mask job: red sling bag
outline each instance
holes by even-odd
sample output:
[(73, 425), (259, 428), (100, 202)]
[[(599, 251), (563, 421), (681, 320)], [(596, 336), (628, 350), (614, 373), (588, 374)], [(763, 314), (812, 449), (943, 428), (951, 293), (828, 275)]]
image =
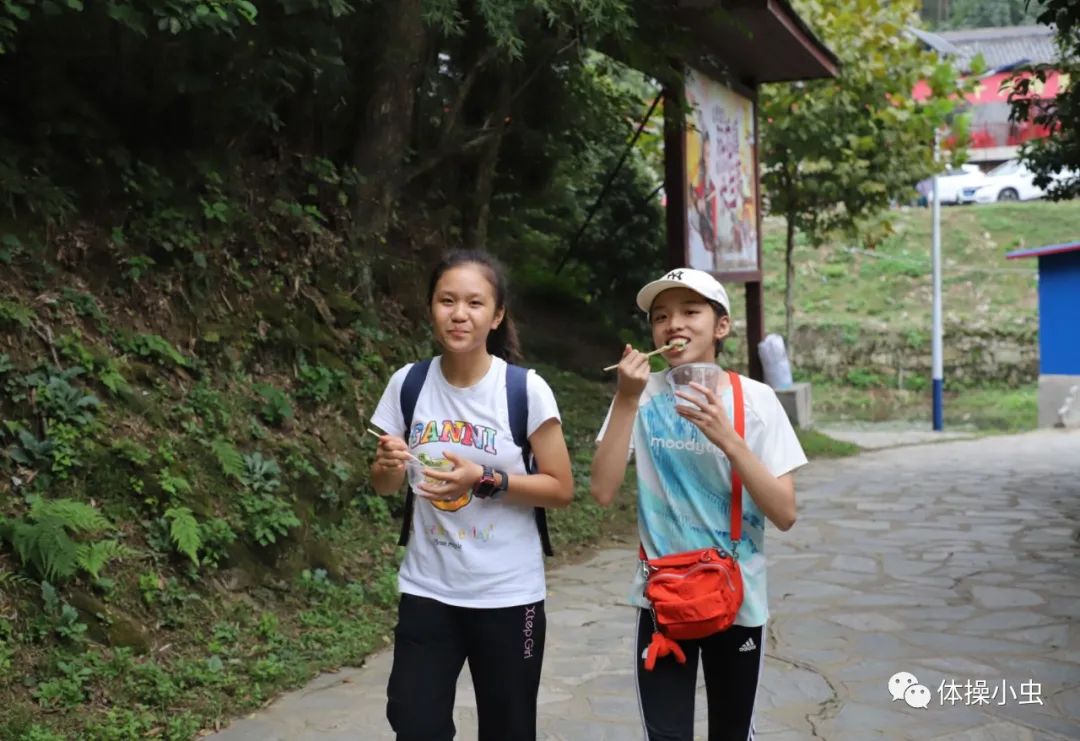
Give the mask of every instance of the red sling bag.
[[(735, 551), (741, 536), (742, 504), (742, 487), (740, 474), (731, 466), (731, 532), (732, 553), (727, 553), (719, 546), (672, 554), (654, 559), (647, 559), (643, 549), (639, 546), (640, 557), (647, 579), (644, 594), (651, 604), (654, 632), (644, 660), (645, 669), (653, 670), (657, 658), (671, 653), (682, 664), (687, 658), (676, 641), (702, 638), (724, 630), (732, 625), (743, 599), (743, 583)], [(741, 381), (737, 373), (728, 371), (733, 391), (734, 427), (739, 437), (745, 437), (745, 414)]]

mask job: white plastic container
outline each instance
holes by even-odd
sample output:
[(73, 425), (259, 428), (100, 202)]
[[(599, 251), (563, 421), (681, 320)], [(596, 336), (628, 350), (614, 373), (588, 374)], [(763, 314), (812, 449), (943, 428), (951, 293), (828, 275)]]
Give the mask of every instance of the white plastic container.
[[(706, 402), (704, 395), (690, 386), (689, 383), (696, 383), (715, 391), (719, 384), (723, 371), (721, 367), (714, 363), (688, 363), (671, 369), (667, 375), (668, 382), (676, 392), (684, 393), (692, 397), (699, 406)], [(676, 404), (688, 404), (687, 400), (676, 396)]]

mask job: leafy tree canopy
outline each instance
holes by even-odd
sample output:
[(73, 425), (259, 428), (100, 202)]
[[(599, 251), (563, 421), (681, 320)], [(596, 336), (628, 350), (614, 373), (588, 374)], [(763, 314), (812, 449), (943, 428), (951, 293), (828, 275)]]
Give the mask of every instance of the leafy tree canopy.
[[(838, 230), (853, 234), (865, 231), (891, 203), (909, 200), (914, 184), (934, 172), (934, 135), (952, 116), (961, 85), (951, 63), (922, 48), (906, 29), (918, 23), (918, 3), (913, 0), (840, 0), (836, 2), (805, 0), (794, 5), (827, 45), (837, 53), (842, 64), (839, 78), (768, 86), (761, 92), (762, 141), (762, 176), (770, 211), (788, 219), (788, 334), (791, 330), (793, 269), (790, 263), (796, 232), (802, 232), (812, 244), (819, 244), (828, 233)], [(919, 80), (927, 80), (931, 92), (925, 100), (917, 101), (910, 94)]]
[[(1053, 27), (1060, 57), (1057, 63), (1031, 65), (1019, 71), (1017, 76), (1010, 81), (1011, 120), (1030, 120), (1051, 130), (1051, 136), (1026, 142), (1021, 151), (1021, 158), (1034, 174), (1036, 185), (1047, 190), (1049, 198), (1057, 200), (1080, 196), (1080, 75), (1080, 4), (1070, 0), (1045, 0), (1030, 5), (1039, 9), (1039, 22)], [(1044, 99), (1033, 96), (1036, 86), (1040, 86), (1055, 72), (1060, 73), (1061, 86), (1055, 98)]]

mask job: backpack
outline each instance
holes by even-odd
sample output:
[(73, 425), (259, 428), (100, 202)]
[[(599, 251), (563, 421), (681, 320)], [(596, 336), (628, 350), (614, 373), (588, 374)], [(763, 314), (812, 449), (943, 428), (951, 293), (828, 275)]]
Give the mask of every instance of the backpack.
[[(507, 406), (511, 433), (514, 443), (521, 448), (524, 465), (527, 473), (535, 473), (536, 467), (527, 434), (528, 412), (527, 379), (528, 369), (507, 363), (506, 382)], [(428, 374), (432, 359), (428, 358), (413, 364), (407, 373), (400, 390), (400, 402), (407, 440), (411, 432), (414, 411), (421, 390)], [(402, 527), (398, 545), (405, 546), (408, 541), (412, 523), (415, 495), (410, 486), (406, 496)], [(553, 556), (544, 508), (536, 507), (534, 511), (544, 555)]]

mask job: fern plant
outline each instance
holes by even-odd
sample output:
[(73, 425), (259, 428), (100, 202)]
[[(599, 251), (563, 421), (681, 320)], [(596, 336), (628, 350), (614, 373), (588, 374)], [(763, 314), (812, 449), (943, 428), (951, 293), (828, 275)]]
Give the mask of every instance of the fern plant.
[(66, 498), (47, 500), (37, 496), (31, 498), (31, 507), (25, 518), (12, 520), (0, 519), (0, 537), (9, 542), (24, 564), (49, 581), (57, 581), (72, 578), (81, 569), (96, 578), (106, 564), (126, 551), (114, 541), (82, 542), (76, 538), (99, 535), (111, 528), (110, 523), (99, 511), (85, 503)]
[(202, 544), (202, 540), (199, 525), (189, 507), (173, 507), (166, 510), (165, 517), (169, 523), (171, 539), (178, 551), (190, 558), (195, 565), (199, 565), (198, 551)]
[[(10, 592), (29, 586), (34, 583), (29, 579), (21, 574), (6, 569), (0, 568), (0, 593)], [(0, 526), (2, 526), (2, 520), (0, 520)], [(3, 600), (0, 600), (1, 605)]]
[(223, 472), (228, 476), (237, 480), (243, 480), (245, 469), (245, 459), (232, 443), (225, 438), (217, 437), (210, 444), (210, 448)]
[(85, 571), (95, 580), (99, 579), (102, 571), (110, 562), (131, 554), (130, 550), (115, 540), (105, 540), (87, 543), (78, 544), (77, 561), (78, 566)]
[(186, 478), (167, 469), (162, 469), (158, 474), (158, 481), (161, 489), (172, 497), (175, 497), (191, 493), (192, 487)]

